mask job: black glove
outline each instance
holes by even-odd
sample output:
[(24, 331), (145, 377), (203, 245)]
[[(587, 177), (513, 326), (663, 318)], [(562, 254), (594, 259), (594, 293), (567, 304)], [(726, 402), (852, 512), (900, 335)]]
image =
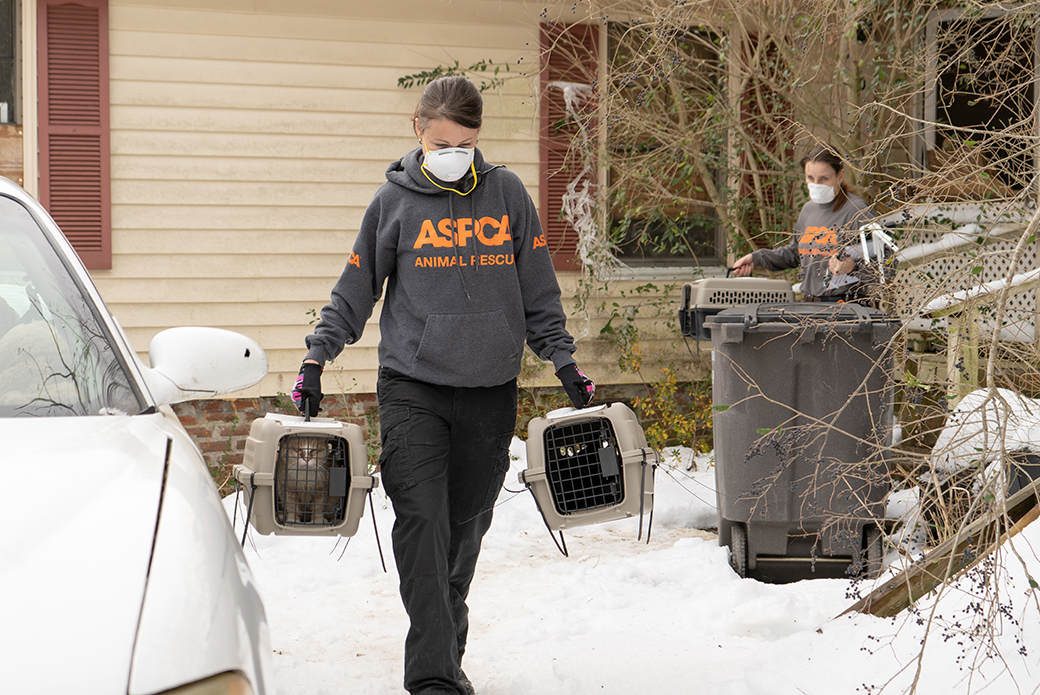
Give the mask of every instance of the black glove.
[(583, 408), (589, 405), (593, 399), (595, 391), (595, 384), (579, 370), (575, 364), (569, 364), (559, 370), (556, 375), (560, 380), (566, 393), (570, 398), (575, 408)]
[(298, 410), (306, 416), (313, 417), (317, 416), (320, 411), (320, 402), (322, 398), (320, 379), (323, 369), (319, 364), (305, 362), (301, 367), (295, 386), (292, 392), (292, 399)]

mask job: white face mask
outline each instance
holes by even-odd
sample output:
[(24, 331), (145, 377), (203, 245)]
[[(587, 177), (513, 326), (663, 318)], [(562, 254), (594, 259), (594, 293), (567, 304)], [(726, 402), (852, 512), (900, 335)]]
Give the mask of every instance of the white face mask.
[(423, 166), (436, 177), (442, 181), (449, 182), (458, 181), (469, 171), (473, 162), (475, 148), (447, 148), (425, 151)]
[(807, 183), (809, 195), (811, 201), (820, 204), (826, 204), (830, 203), (834, 200), (835, 196), (834, 188), (828, 185), (811, 183)]

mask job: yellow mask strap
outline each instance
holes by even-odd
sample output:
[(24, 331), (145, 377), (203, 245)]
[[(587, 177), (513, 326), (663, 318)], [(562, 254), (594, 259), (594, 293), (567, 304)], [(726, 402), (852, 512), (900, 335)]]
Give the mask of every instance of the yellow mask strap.
[(471, 162), (471, 171), (473, 175), (474, 181), (473, 185), (469, 191), (462, 193), (455, 189), (442, 186), (437, 183), (431, 178), (427, 172), (426, 167), (421, 164), (420, 167), (426, 178), (436, 187), (442, 190), (453, 192), (461, 196), (466, 196), (473, 192), (477, 184), (477, 178), (475, 170), (475, 165)]

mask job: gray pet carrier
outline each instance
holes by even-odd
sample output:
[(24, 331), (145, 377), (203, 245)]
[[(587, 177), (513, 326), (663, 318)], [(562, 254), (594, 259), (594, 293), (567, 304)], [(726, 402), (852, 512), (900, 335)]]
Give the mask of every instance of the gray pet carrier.
[(695, 282), (685, 284), (682, 291), (681, 304), (678, 314), (681, 335), (711, 342), (711, 331), (704, 326), (705, 319), (729, 308), (752, 304), (779, 302), (794, 302), (794, 295), (791, 284), (785, 280), (749, 277), (706, 278)]
[(652, 514), (654, 482), (654, 470), (658, 462), (658, 453), (647, 446), (644, 433), (633, 411), (621, 402), (579, 410), (565, 408), (531, 420), (528, 430), (527, 453), (527, 469), (519, 473), (519, 481), (530, 489), (548, 528), (552, 532), (620, 519)]

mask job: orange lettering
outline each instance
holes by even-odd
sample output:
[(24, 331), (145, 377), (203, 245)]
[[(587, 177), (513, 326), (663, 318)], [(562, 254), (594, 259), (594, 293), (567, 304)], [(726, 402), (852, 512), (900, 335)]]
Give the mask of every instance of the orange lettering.
[(356, 267), (360, 268), (360, 257), (357, 253), (351, 252), (348, 258), (348, 263)]
[(438, 223), (438, 231), (448, 239), (447, 247), (451, 247), (454, 236), (453, 224), (451, 219), (445, 218)]
[(837, 249), (837, 236), (834, 230), (824, 227), (807, 227), (805, 231), (799, 239), (799, 253), (802, 255), (832, 255)]
[[(475, 233), (478, 240), (483, 244), (487, 246), (501, 246), (511, 239), (510, 238), (508, 215), (504, 215), (500, 221), (490, 217), (484, 217), (475, 223)], [(497, 233), (493, 237), (489, 237), (484, 234), (484, 227), (489, 226), (497, 229)]]
[(485, 227), (492, 227), (499, 230), (499, 222), (493, 218), (489, 217), (484, 217), (475, 223), (475, 236), (481, 243), (487, 246), (497, 245), (494, 240), (498, 238), (497, 234), (494, 239), (487, 237), (484, 233)]
[(459, 218), (456, 223), (457, 227), (457, 235), (458, 245), (463, 247), (467, 245), (467, 239), (473, 235), (473, 220), (469, 218)]
[(547, 247), (547, 242), (544, 233), (534, 238), (533, 249), (537, 249), (541, 247)]
[(421, 226), (420, 232), (412, 248), (418, 249), (425, 245), (429, 244), (437, 248), (450, 248), (452, 245), (450, 227), (446, 233), (447, 238), (439, 236), (436, 231), (431, 220), (424, 220)]
[[(474, 238), (485, 246), (502, 246), (511, 240), (508, 215), (504, 215), (500, 220), (490, 217), (484, 217), (479, 219), (461, 218), (455, 221), (445, 218), (436, 223), (436, 229), (432, 220), (424, 220), (413, 248), (418, 249), (424, 246), (432, 246), (436, 248), (451, 248), (454, 242), (461, 247), (467, 247), (469, 238)], [(542, 236), (540, 244), (536, 239), (535, 248), (546, 245)], [(487, 232), (488, 227), (495, 230), (490, 237)]]

